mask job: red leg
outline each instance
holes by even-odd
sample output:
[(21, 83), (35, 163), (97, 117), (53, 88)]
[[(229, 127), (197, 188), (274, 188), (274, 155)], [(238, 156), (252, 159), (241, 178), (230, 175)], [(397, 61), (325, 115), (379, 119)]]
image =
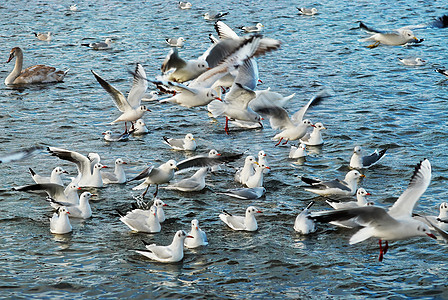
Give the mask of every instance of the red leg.
[(155, 198), (157, 196), (158, 192), (158, 184), (156, 184), (156, 190), (153, 197)]
[(281, 145), (286, 145), (288, 142), (288, 140), (287, 140)]
[(383, 251), (382, 245), (382, 241), (380, 238), (379, 243), (379, 245), (380, 251), (378, 260), (381, 262), (383, 259), (384, 252)]
[(277, 146), (282, 142), (283, 138), (284, 137), (280, 138), (279, 142), (276, 144), (274, 145)]
[(225, 131), (227, 135), (229, 135), (229, 131), (228, 124), (229, 119), (226, 115)]
[(386, 254), (387, 252), (389, 247), (388, 242), (387, 240), (385, 243), (385, 248), (384, 246), (383, 253)]
[(148, 185), (144, 192), (143, 192), (141, 196), (142, 197), (142, 201), (143, 199), (146, 194), (148, 190), (150, 185)]

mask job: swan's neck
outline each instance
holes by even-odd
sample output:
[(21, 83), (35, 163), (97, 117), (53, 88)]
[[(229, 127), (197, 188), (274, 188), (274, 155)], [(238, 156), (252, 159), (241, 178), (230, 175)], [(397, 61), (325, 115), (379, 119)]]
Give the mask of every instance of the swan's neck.
[(16, 57), (14, 69), (12, 71), (7, 77), (5, 80), (5, 83), (6, 85), (13, 84), (16, 78), (20, 75), (22, 71), (23, 61), (23, 53), (20, 51), (16, 51), (15, 55)]

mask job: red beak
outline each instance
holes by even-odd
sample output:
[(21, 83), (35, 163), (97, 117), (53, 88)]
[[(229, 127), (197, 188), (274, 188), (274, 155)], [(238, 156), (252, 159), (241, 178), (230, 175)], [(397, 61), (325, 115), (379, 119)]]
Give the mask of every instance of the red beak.
[(438, 239), (437, 238), (434, 234), (430, 233), (427, 233), (428, 236), (434, 239)]

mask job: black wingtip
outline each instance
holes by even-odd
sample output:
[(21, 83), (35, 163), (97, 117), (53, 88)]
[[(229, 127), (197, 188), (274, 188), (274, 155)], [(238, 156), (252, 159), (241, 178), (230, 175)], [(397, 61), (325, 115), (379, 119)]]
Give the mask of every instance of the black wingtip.
[(222, 211), (223, 213), (228, 215), (231, 216), (233, 215), (227, 211), (223, 209)]
[(145, 241), (146, 240), (141, 239), (141, 240), (145, 246), (148, 245), (152, 244)]
[(306, 183), (310, 185), (312, 185), (320, 182), (320, 181), (313, 179), (302, 176), (301, 175), (301, 180)]
[(114, 209), (119, 215), (120, 217), (124, 217), (125, 215), (123, 212), (118, 209)]
[(167, 143), (169, 144), (168, 137), (164, 136), (163, 135), (163, 140)]
[(36, 174), (31, 167), (30, 169), (29, 167), (29, 170), (32, 176), (35, 176)]

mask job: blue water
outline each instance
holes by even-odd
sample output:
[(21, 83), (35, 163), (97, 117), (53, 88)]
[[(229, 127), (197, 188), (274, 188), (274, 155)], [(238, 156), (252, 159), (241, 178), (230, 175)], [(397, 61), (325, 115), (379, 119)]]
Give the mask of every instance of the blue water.
[[(45, 64), (70, 70), (63, 84), (30, 86), (22, 89), (1, 86), (0, 153), (37, 144), (56, 146), (84, 153), (98, 152), (109, 166), (119, 156), (130, 163), (126, 170), (131, 176), (140, 172), (148, 162), (158, 164), (172, 158), (182, 160), (186, 154), (168, 150), (161, 142), (163, 135), (178, 137), (191, 131), (198, 139), (198, 153), (206, 153), (212, 146), (222, 152), (248, 151), (254, 155), (263, 148), (267, 153), (272, 170), (265, 178), (266, 196), (256, 201), (235, 200), (215, 193), (235, 186), (232, 168), (207, 177), (208, 189), (196, 194), (161, 191), (160, 196), (169, 206), (165, 213), (175, 221), (162, 226), (162, 232), (154, 235), (132, 233), (120, 220), (114, 209), (129, 210), (133, 199), (132, 185), (106, 187), (93, 192), (99, 195), (93, 202), (93, 218), (83, 221), (72, 220), (73, 234), (58, 236), (50, 234), (48, 218), (53, 213), (42, 195), (12, 192), (11, 187), (32, 183), (28, 166), (43, 174), (59, 164), (74, 175), (76, 166), (43, 153), (31, 160), (1, 165), (0, 248), (2, 297), (19, 299), (42, 298), (83, 298), (90, 297), (146, 299), (151, 298), (364, 298), (368, 297), (419, 298), (448, 298), (446, 248), (445, 242), (421, 238), (393, 243), (383, 262), (377, 262), (378, 246), (375, 238), (352, 246), (347, 243), (353, 231), (321, 225), (317, 233), (303, 238), (292, 229), (296, 215), (313, 198), (316, 202), (314, 210), (328, 209), (323, 199), (303, 190), (299, 177), (303, 175), (331, 179), (345, 175), (353, 146), (358, 145), (369, 151), (388, 145), (388, 155), (380, 164), (364, 172), (366, 176), (361, 185), (373, 194), (369, 200), (385, 206), (390, 206), (406, 187), (416, 162), (428, 157), (433, 167), (433, 180), (415, 210), (425, 214), (438, 215), (438, 205), (447, 199), (446, 183), (448, 172), (446, 164), (448, 83), (433, 69), (448, 65), (446, 47), (448, 29), (422, 28), (413, 32), (425, 42), (411, 47), (381, 47), (370, 49), (360, 40), (368, 35), (356, 28), (358, 19), (377, 29), (391, 29), (430, 22), (434, 18), (447, 13), (445, 1), (355, 1), (346, 5), (340, 1), (304, 2), (299, 6), (316, 7), (320, 13), (314, 17), (300, 16), (291, 1), (224, 1), (213, 4), (194, 2), (192, 10), (178, 10), (175, 1), (78, 1), (79, 12), (68, 12), (69, 2), (43, 1), (4, 1), (0, 6), (0, 61), (6, 61), (11, 48), (19, 46), (24, 50), (24, 65)], [(186, 58), (198, 57), (208, 46), (208, 33), (214, 33), (213, 22), (206, 22), (200, 15), (211, 9), (230, 12), (224, 21), (233, 28), (262, 22), (265, 26), (264, 35), (282, 41), (281, 49), (258, 59), (263, 89), (268, 87), (285, 95), (297, 94), (285, 109), (294, 113), (315, 93), (326, 87), (333, 95), (306, 114), (314, 122), (321, 121), (328, 129), (324, 134), (326, 145), (311, 152), (304, 165), (288, 160), (289, 147), (275, 147), (271, 139), (275, 134), (266, 121), (264, 130), (234, 131), (227, 137), (223, 130), (223, 120), (211, 121), (204, 108), (188, 109), (173, 105), (149, 104), (152, 111), (144, 117), (151, 134), (123, 143), (105, 144), (100, 133), (108, 129), (123, 130), (107, 124), (118, 116), (117, 108), (89, 72), (92, 68), (124, 93), (129, 90), (131, 78), (127, 71), (140, 61), (149, 76), (158, 75), (160, 66), (168, 50), (164, 38), (183, 36), (189, 39), (179, 53)], [(197, 218), (209, 238), (209, 246), (195, 250), (186, 250), (183, 262), (170, 265), (155, 263), (131, 251), (144, 248), (141, 239), (167, 245), (177, 229), (188, 230), (192, 218)], [(255, 205), (264, 212), (258, 216), (259, 230), (254, 233), (233, 232), (218, 219), (220, 209), (242, 213), (248, 205)], [(94, 51), (80, 45), (107, 38), (115, 40), (111, 51)], [(396, 57), (421, 57), (429, 62), (424, 67), (408, 67), (400, 64)], [(54, 32), (52, 42), (37, 41), (32, 32)], [(3, 81), (13, 67), (11, 63), (0, 65), (0, 77)], [(242, 165), (242, 160), (232, 165)]]

